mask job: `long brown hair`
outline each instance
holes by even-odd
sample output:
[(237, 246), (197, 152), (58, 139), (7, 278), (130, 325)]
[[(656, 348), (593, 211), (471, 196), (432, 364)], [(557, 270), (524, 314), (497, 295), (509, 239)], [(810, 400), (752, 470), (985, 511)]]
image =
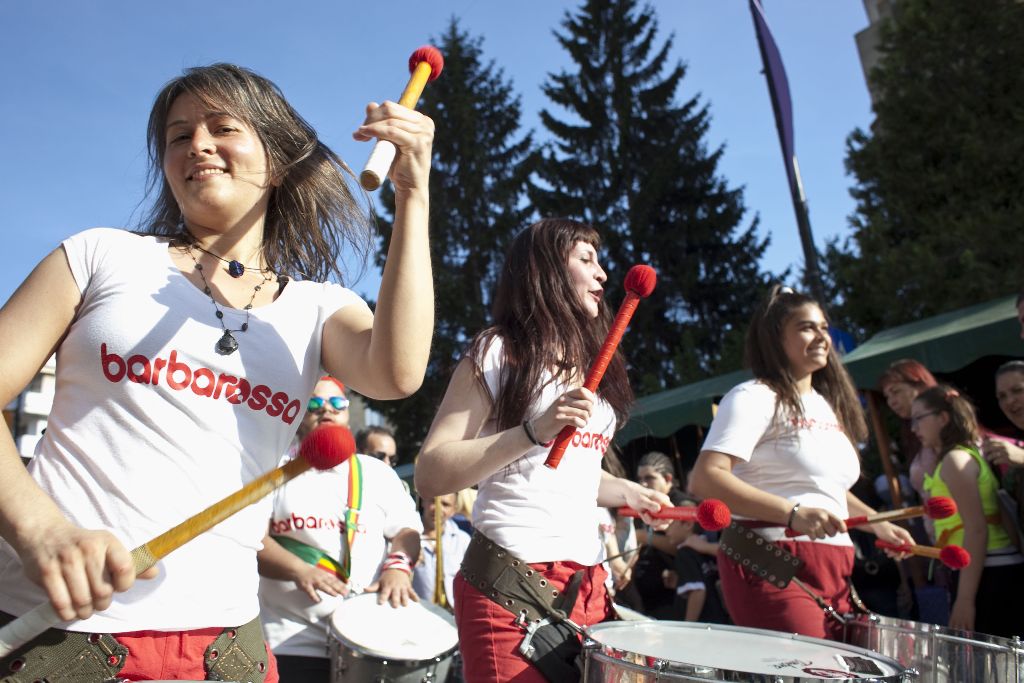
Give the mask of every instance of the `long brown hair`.
[(940, 456), (961, 445), (974, 445), (980, 440), (979, 429), (974, 408), (970, 400), (949, 385), (940, 384), (922, 392), (915, 398), (915, 402), (919, 402), (931, 412), (948, 414), (948, 419), (940, 432), (941, 450)]
[(275, 84), (250, 70), (230, 64), (221, 63), (189, 69), (165, 85), (156, 98), (151, 111), (147, 131), (150, 165), (148, 186), (151, 194), (159, 184), (159, 192), (145, 221), (146, 233), (171, 237), (178, 244), (192, 241), (184, 226), (181, 210), (163, 173), (167, 116), (176, 98), (188, 92), (206, 106), (223, 111), (251, 127), (262, 143), (269, 161), (269, 175), (279, 184), (271, 189), (263, 235), (263, 258), (271, 269), (307, 279), (325, 280), (333, 273), (340, 281), (344, 280), (337, 263), (342, 245), (348, 242), (365, 261), (373, 234), (369, 215), (359, 207), (349, 183), (352, 172), (340, 158), (318, 139), (316, 132), (291, 106)]
[[(745, 348), (746, 361), (755, 377), (773, 390), (777, 397), (776, 418), (781, 407), (792, 417), (803, 418), (802, 401), (783, 346), (783, 329), (790, 317), (801, 307), (812, 305), (821, 309), (820, 304), (811, 297), (777, 285), (756, 309), (747, 332)], [(830, 343), (826, 366), (812, 373), (812, 387), (821, 394), (832, 408), (847, 436), (855, 444), (867, 437), (867, 427), (855, 387), (832, 344)]]
[[(509, 247), (496, 290), (492, 310), (493, 325), (475, 336), (468, 352), (469, 358), (478, 359), (494, 337), (502, 338), (504, 357), (499, 394), (494, 397), (493, 415), (500, 431), (521, 424), (529, 406), (539, 397), (544, 385), (542, 380), (544, 372), (552, 372), (553, 381), (574, 381), (584, 373), (599, 350), (609, 329), (612, 315), (602, 299), (597, 320), (591, 318), (573, 288), (566, 268), (571, 249), (581, 241), (600, 249), (599, 235), (591, 226), (565, 218), (546, 218), (519, 232)], [(626, 420), (633, 398), (622, 354), (617, 351), (608, 366), (598, 392), (612, 407), (620, 425)]]

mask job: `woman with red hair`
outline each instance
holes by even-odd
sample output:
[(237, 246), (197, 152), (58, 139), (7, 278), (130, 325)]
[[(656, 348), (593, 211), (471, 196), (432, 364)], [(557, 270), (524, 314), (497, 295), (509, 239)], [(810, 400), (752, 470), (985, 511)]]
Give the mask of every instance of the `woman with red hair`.
[(879, 389), (883, 394), (889, 407), (901, 419), (900, 447), (901, 452), (909, 466), (909, 477), (911, 485), (922, 500), (928, 498), (923, 485), (925, 475), (933, 471), (937, 463), (937, 455), (930, 449), (923, 447), (911, 428), (910, 421), (912, 403), (921, 392), (937, 384), (936, 379), (926, 367), (918, 361), (910, 359), (902, 359), (892, 363), (879, 379)]

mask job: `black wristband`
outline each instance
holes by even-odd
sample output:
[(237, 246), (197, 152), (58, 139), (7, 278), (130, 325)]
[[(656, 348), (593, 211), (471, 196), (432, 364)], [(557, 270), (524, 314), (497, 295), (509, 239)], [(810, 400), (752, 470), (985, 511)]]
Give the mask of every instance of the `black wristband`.
[(543, 446), (544, 444), (538, 440), (530, 420), (523, 420), (522, 426), (530, 442), (536, 446)]
[(790, 511), (786, 526), (788, 529), (793, 530), (793, 526), (792, 525), (796, 514), (801, 505), (801, 502), (796, 502)]

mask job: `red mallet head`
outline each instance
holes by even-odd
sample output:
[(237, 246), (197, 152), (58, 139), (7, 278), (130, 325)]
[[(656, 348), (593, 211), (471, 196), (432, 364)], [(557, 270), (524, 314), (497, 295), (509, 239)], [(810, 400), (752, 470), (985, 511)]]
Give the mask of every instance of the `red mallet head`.
[(947, 497), (937, 496), (927, 500), (925, 504), (926, 514), (929, 518), (936, 519), (945, 519), (957, 513), (957, 507), (955, 501), (951, 498)]
[(730, 524), (731, 520), (731, 512), (725, 503), (720, 500), (714, 499), (706, 499), (698, 505), (697, 512), (697, 521), (703, 529), (710, 531), (716, 531), (724, 528)]
[(307, 435), (300, 444), (299, 453), (312, 467), (321, 470), (330, 469), (346, 461), (356, 450), (354, 439), (349, 429), (340, 425), (326, 425), (316, 428)]
[(432, 46), (422, 46), (414, 51), (410, 57), (409, 62), (409, 69), (412, 73), (421, 62), (427, 62), (431, 68), (431, 73), (428, 82), (435, 80), (439, 77), (443, 69), (444, 61), (442, 54), (438, 49)]
[(942, 548), (938, 557), (942, 563), (953, 570), (958, 570), (968, 566), (971, 562), (971, 556), (963, 547), (955, 545), (949, 545)]
[(627, 273), (624, 284), (626, 290), (636, 295), (641, 298), (646, 298), (652, 293), (655, 287), (657, 278), (656, 272), (652, 267), (645, 265), (634, 265)]

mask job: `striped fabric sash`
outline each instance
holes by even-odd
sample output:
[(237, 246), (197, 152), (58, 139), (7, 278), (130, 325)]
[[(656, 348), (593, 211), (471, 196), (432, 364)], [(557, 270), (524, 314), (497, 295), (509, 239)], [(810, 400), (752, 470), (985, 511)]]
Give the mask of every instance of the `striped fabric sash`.
[(358, 527), (359, 512), (362, 504), (363, 484), (363, 475), (361, 461), (357, 454), (349, 458), (348, 497), (348, 504), (345, 516), (345, 528), (342, 536), (344, 547), (343, 568), (344, 578), (346, 582), (351, 574), (351, 563), (352, 551)]
[(343, 566), (320, 549), (286, 536), (270, 536), (284, 548), (307, 563), (347, 581), (347, 575), (343, 575)]

